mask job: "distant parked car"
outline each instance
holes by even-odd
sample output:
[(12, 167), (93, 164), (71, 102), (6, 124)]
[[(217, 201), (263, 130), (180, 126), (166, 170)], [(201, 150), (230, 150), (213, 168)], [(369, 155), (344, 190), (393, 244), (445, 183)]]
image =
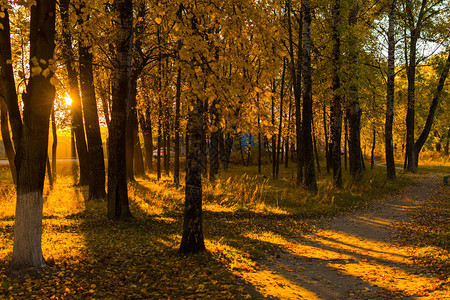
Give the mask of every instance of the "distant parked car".
[[(161, 157), (164, 156), (164, 148), (160, 148), (160, 155)], [(174, 149), (170, 149), (170, 156), (173, 157), (174, 157), (175, 153), (174, 154)], [(156, 148), (153, 152), (153, 157), (157, 157), (157, 150)]]

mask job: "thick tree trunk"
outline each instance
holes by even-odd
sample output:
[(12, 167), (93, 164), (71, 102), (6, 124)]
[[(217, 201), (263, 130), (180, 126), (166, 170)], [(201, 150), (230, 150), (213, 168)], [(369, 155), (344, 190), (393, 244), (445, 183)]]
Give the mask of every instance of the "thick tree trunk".
[(116, 11), (119, 21), (117, 37), (116, 43), (117, 47), (117, 65), (115, 69), (115, 81), (112, 100), (111, 118), (111, 122), (109, 130), (108, 188), (108, 217), (113, 220), (125, 220), (131, 217), (131, 213), (129, 209), (126, 174), (126, 155), (125, 151), (126, 121), (126, 113), (127, 103), (130, 91), (131, 77), (132, 37), (133, 21), (132, 0), (118, 0), (116, 3)]
[(69, 8), (70, 0), (60, 0), (60, 7), (62, 26), (62, 35), (65, 58), (65, 65), (67, 70), (68, 76), (69, 94), (72, 100), (71, 111), (71, 120), (76, 142), (76, 147), (78, 156), (80, 173), (79, 181), (79, 185), (87, 185), (89, 182), (89, 164), (88, 153), (83, 122), (80, 94), (78, 83), (78, 75), (74, 63), (74, 55), (72, 47), (72, 38), (70, 31), (71, 26), (69, 22)]
[(389, 0), (389, 14), (388, 37), (388, 62), (387, 81), (386, 108), (385, 131), (385, 151), (387, 171), (387, 177), (390, 181), (396, 179), (395, 163), (394, 158), (393, 137), (392, 133), (394, 113), (394, 103), (395, 81), (395, 22), (396, 0)]
[(446, 146), (444, 147), (445, 155), (447, 156), (449, 155), (450, 139), (450, 126), (447, 133), (447, 137)]
[(311, 56), (311, 15), (310, 0), (302, 0), (302, 10), (304, 15), (303, 34), (303, 67), (302, 71), (303, 77), (303, 109), (302, 120), (303, 142), (303, 147), (304, 151), (303, 155), (305, 170), (304, 183), (307, 189), (313, 191), (317, 191), (317, 187), (314, 163), (314, 156), (311, 131), (312, 115), (312, 91)]
[(89, 171), (89, 199), (100, 199), (105, 197), (105, 168), (103, 148), (100, 130), (95, 92), (93, 72), (93, 55), (91, 51), (90, 46), (86, 46), (80, 38), (79, 45), (79, 53), (80, 65), (79, 69), (80, 77), (80, 83), (82, 98), (86, 134), (88, 145)]
[[(353, 83), (350, 88), (351, 92), (351, 97), (352, 99), (347, 111), (349, 126), (349, 150), (350, 174), (355, 178), (361, 176), (364, 171), (363, 159), (360, 142), (361, 118), (362, 111), (360, 107), (358, 87), (356, 83)], [(352, 10), (349, 17), (349, 26), (356, 26), (358, 21), (359, 5), (356, 5)], [(350, 55), (355, 73), (357, 73), (359, 62), (359, 57), (358, 50), (352, 48)], [(353, 82), (357, 80), (357, 74), (352, 78)]]
[[(0, 94), (1, 117), (1, 134), (6, 154), (9, 164), (12, 178), (15, 185), (17, 184), (17, 172), (15, 162), (15, 153), (13, 145), (11, 139), (9, 131), (9, 125), (7, 107), (3, 96)], [(0, 88), (1, 90), (1, 85)]]
[(187, 133), (189, 137), (189, 147), (187, 148), (186, 163), (186, 178), (184, 219), (182, 239), (179, 251), (184, 254), (189, 253), (196, 253), (205, 250), (202, 221), (202, 168), (201, 149), (203, 125), (202, 104), (200, 99), (194, 99), (194, 109), (189, 111), (188, 118)]
[(342, 188), (342, 177), (341, 154), (341, 138), (342, 116), (340, 88), (341, 86), (339, 74), (340, 58), (340, 37), (339, 30), (341, 10), (340, 0), (335, 0), (333, 10), (333, 21), (332, 38), (334, 43), (333, 46), (332, 55), (333, 65), (332, 78), (333, 100), (331, 112), (332, 159), (334, 185), (339, 188)]
[[(55, 95), (55, 87), (49, 82), (54, 73), (50, 71), (50, 75), (46, 77), (41, 74), (32, 74), (28, 83), (27, 92), (24, 96), (23, 126), (21, 138), (17, 151), (16, 159), (18, 172), (17, 191), (17, 199), (15, 216), (13, 252), (10, 267), (14, 269), (20, 269), (30, 267), (40, 268), (45, 266), (41, 246), (43, 199), (43, 190), (47, 152), (49, 127), (49, 118)], [(30, 67), (39, 66), (43, 71), (54, 64), (53, 57), (55, 42), (55, 8), (56, 4), (54, 0), (39, 0), (31, 8), (30, 45)]]

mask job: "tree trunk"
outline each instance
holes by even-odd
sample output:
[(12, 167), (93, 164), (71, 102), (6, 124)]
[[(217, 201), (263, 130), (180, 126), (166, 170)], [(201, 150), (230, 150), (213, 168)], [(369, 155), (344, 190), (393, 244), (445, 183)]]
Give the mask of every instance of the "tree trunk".
[(390, 181), (396, 179), (394, 155), (393, 138), (392, 132), (394, 113), (394, 104), (395, 82), (395, 20), (396, 0), (389, 0), (389, 14), (388, 37), (388, 60), (387, 83), (386, 105), (385, 138), (385, 151), (387, 171), (387, 177)]
[(286, 59), (283, 59), (283, 68), (281, 81), (280, 98), (280, 107), (279, 109), (280, 113), (279, 118), (278, 139), (277, 145), (276, 166), (276, 171), (275, 175), (277, 179), (278, 178), (279, 172), (280, 158), (280, 154), (282, 150), (281, 141), (282, 132), (283, 114), (283, 110), (284, 90), (285, 79), (286, 63)]
[(320, 167), (318, 151), (316, 143), (316, 135), (314, 123), (314, 119), (312, 122), (312, 126), (313, 142), (314, 151), (316, 160), (317, 170), (319, 174), (321, 172)]
[[(348, 112), (349, 130), (349, 151), (350, 173), (354, 178), (358, 178), (363, 173), (364, 169), (360, 141), (361, 119), (362, 110), (360, 108), (358, 87), (356, 83), (353, 83), (350, 88), (352, 96), (352, 99), (347, 111)], [(349, 17), (349, 26), (356, 26), (358, 21), (359, 5), (356, 5), (352, 10)], [(358, 50), (352, 48), (350, 55), (353, 63), (353, 69), (357, 72), (359, 61), (359, 57)], [(353, 82), (357, 80), (357, 74), (352, 78)]]
[(297, 169), (297, 175), (296, 184), (299, 185), (303, 182), (303, 169), (302, 146), (302, 130), (301, 126), (302, 122), (301, 113), (301, 89), (302, 53), (301, 49), (302, 41), (303, 14), (301, 12), (299, 20), (298, 52), (297, 63), (295, 62), (294, 53), (292, 30), (291, 11), (291, 0), (287, 1), (288, 19), (289, 47), (290, 52), (291, 68), (293, 87), (294, 91), (295, 107), (296, 129)]
[(56, 182), (56, 164), (57, 156), (56, 158), (57, 150), (57, 132), (55, 116), (54, 108), (53, 106), (51, 113), (51, 117), (52, 135), (53, 139), (52, 148), (52, 168), (51, 166), (53, 182)]
[[(174, 182), (178, 188), (180, 184), (179, 176), (180, 172), (180, 162), (179, 164), (180, 156), (180, 114), (181, 92), (181, 67), (178, 67), (176, 87), (175, 118), (175, 122), (174, 126), (175, 134), (174, 148), (175, 153), (174, 162)], [(217, 160), (217, 164), (219, 163)]]
[(323, 118), (324, 134), (325, 146), (325, 157), (327, 172), (329, 175), (330, 171), (331, 165), (329, 157), (330, 157), (329, 151), (328, 134), (327, 129), (326, 110), (326, 105), (324, 102), (323, 109)]
[(116, 13), (119, 18), (116, 45), (117, 65), (115, 69), (115, 81), (112, 100), (111, 121), (109, 130), (108, 189), (108, 217), (113, 220), (125, 220), (131, 217), (128, 200), (126, 173), (126, 155), (125, 151), (126, 145), (126, 112), (128, 98), (130, 93), (131, 75), (132, 39), (133, 21), (132, 0), (118, 0), (116, 3)]
[(213, 125), (210, 141), (210, 148), (209, 152), (210, 158), (210, 173), (209, 175), (210, 181), (214, 181), (215, 177), (218, 173), (219, 169), (219, 146), (220, 130), (219, 125), (220, 127), (220, 122), (217, 107), (216, 109), (217, 101), (213, 101), (210, 111), (211, 117), (211, 121)]
[(68, 76), (69, 94), (72, 101), (71, 110), (71, 120), (76, 142), (76, 147), (78, 156), (80, 173), (79, 182), (78, 184), (82, 186), (89, 184), (89, 164), (88, 153), (83, 122), (80, 94), (78, 83), (78, 76), (74, 62), (74, 55), (72, 47), (72, 37), (70, 31), (71, 26), (69, 22), (69, 8), (70, 0), (60, 0), (60, 9), (62, 25), (62, 35), (65, 61), (64, 62), (67, 70)]
[(290, 125), (291, 119), (292, 99), (291, 94), (290, 97), (289, 103), (288, 120), (287, 127), (286, 140), (285, 159), (285, 168), (288, 168), (289, 160), (289, 153), (290, 135)]
[(50, 188), (51, 189), (53, 189), (53, 183), (52, 170), (50, 160), (48, 156), (47, 155), (46, 162), (46, 168), (48, 180)]
[[(134, 177), (135, 169), (134, 167), (135, 161), (139, 158), (134, 155), (136, 149), (136, 143), (138, 143), (138, 127), (136, 106), (137, 84), (137, 79), (132, 77), (130, 87), (131, 89), (129, 98), (129, 102), (127, 106), (127, 116), (126, 139), (126, 162), (127, 176), (127, 180), (131, 181), (135, 181)], [(142, 170), (140, 170), (140, 174), (142, 177)]]
[(88, 145), (89, 171), (89, 199), (101, 199), (105, 197), (105, 168), (103, 148), (100, 130), (95, 92), (93, 72), (93, 55), (91, 51), (90, 46), (86, 46), (84, 41), (80, 39), (79, 44), (79, 54), (80, 64), (79, 68), (82, 99), (86, 133)]
[(332, 157), (333, 175), (333, 181), (335, 186), (342, 189), (342, 177), (341, 154), (341, 138), (342, 116), (340, 88), (341, 86), (339, 74), (340, 67), (340, 36), (338, 28), (340, 24), (340, 19), (341, 9), (340, 0), (335, 0), (333, 10), (333, 22), (332, 37), (334, 44), (333, 43), (332, 57), (333, 65), (332, 78), (333, 100), (331, 112)]
[(145, 114), (143, 113), (140, 114), (140, 120), (139, 120), (141, 128), (143, 135), (144, 142), (145, 158), (145, 167), (147, 171), (152, 171), (153, 169), (153, 137), (152, 130), (151, 113), (149, 108), (147, 107), (145, 111)]
[(179, 251), (184, 254), (191, 253), (196, 253), (205, 250), (202, 221), (202, 162), (201, 149), (203, 125), (202, 104), (200, 99), (194, 99), (194, 109), (188, 112), (188, 118), (187, 133), (189, 137), (189, 147), (187, 148), (186, 163), (186, 178), (184, 219), (182, 239)]
[[(276, 148), (277, 150), (276, 141), (276, 134), (273, 134), (272, 137), (272, 145), (271, 149), (272, 161), (272, 176), (275, 180), (276, 176)], [(275, 127), (275, 107), (274, 96), (272, 96), (271, 99), (271, 103), (272, 111), (271, 109), (272, 115), (272, 126)], [(272, 94), (275, 94), (275, 90), (276, 88), (275, 83), (273, 83), (272, 92)]]
[(303, 156), (305, 168), (304, 185), (305, 183), (306, 188), (312, 191), (317, 191), (317, 187), (314, 163), (314, 155), (313, 150), (311, 129), (312, 117), (312, 94), (311, 59), (311, 15), (310, 0), (302, 0), (302, 10), (304, 15), (303, 34), (303, 67), (302, 71), (303, 77), (303, 109), (302, 120), (303, 142), (303, 147), (304, 151)]
[[(18, 173), (17, 190), (17, 196), (14, 231), (14, 241), (12, 259), (10, 266), (13, 269), (21, 269), (29, 267), (41, 268), (45, 266), (41, 245), (43, 200), (43, 190), (47, 152), (49, 127), (49, 118), (55, 95), (55, 87), (49, 82), (54, 73), (50, 71), (50, 75), (46, 77), (41, 74), (32, 74), (28, 82), (27, 91), (23, 98), (24, 105), (23, 118), (24, 123), (16, 159)], [(43, 70), (54, 64), (53, 57), (55, 42), (55, 8), (56, 4), (54, 0), (39, 0), (31, 8), (30, 43), (30, 68), (38, 66)]]
[(143, 156), (139, 134), (138, 130), (139, 130), (137, 119), (137, 115), (136, 118), (136, 126), (134, 132), (133, 132), (135, 144), (134, 142), (134, 153), (133, 158), (134, 156), (134, 162), (133, 167), (135, 171), (135, 175), (139, 177), (144, 177), (145, 175), (144, 159)]
[(348, 121), (347, 114), (344, 119), (345, 129), (344, 146), (344, 162), (345, 170), (347, 170), (347, 166), (348, 162), (347, 157), (348, 159)]
[(14, 149), (18, 149), (21, 140), (22, 128), (22, 120), (19, 108), (15, 82), (13, 68), (13, 63), (6, 63), (12, 59), (11, 53), (10, 27), (8, 9), (1, 9), (4, 15), (3, 18), (0, 18), (0, 23), (3, 28), (0, 32), (0, 75), (1, 79), (0, 80), (4, 82), (4, 96), (9, 116), (9, 121), (11, 126), (13, 145), (14, 143)]
[[(9, 125), (7, 107), (3, 96), (0, 94), (1, 118), (1, 133), (6, 155), (8, 159), (12, 178), (15, 185), (17, 185), (17, 172), (15, 162), (15, 153), (13, 145), (11, 139), (9, 131)], [(3, 90), (0, 85), (1, 92)]]
[(374, 127), (373, 132), (373, 140), (371, 154), (371, 169), (373, 169), (374, 165), (374, 152), (376, 145), (376, 132)]
[(450, 137), (450, 126), (448, 129), (447, 136), (447, 140), (445, 148), (444, 146), (445, 150), (445, 155), (447, 156), (449, 155)]

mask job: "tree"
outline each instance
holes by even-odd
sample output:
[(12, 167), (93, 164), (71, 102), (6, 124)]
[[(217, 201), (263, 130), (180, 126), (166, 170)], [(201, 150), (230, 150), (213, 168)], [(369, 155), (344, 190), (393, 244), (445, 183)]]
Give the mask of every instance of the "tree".
[(303, 111), (302, 116), (303, 146), (303, 155), (305, 170), (304, 183), (307, 188), (312, 191), (317, 191), (317, 186), (315, 172), (311, 125), (312, 121), (312, 108), (313, 104), (312, 95), (311, 60), (311, 9), (309, 0), (302, 0), (303, 22), (303, 35), (302, 39), (303, 53), (302, 57), (303, 59), (302, 73), (303, 79)]
[[(350, 52), (349, 54), (353, 70), (352, 74), (357, 74), (351, 76), (350, 97), (351, 99), (350, 104), (347, 108), (349, 131), (349, 159), (350, 173), (355, 177), (360, 176), (365, 170), (361, 148), (361, 119), (362, 111), (360, 107), (358, 84), (357, 85), (358, 79), (357, 71), (359, 67), (359, 55), (355, 33), (349, 37), (351, 38), (350, 45)], [(351, 9), (348, 21), (349, 22), (349, 26), (355, 28), (358, 23), (358, 17), (360, 8), (358, 3)]]
[(84, 117), (88, 151), (89, 169), (89, 199), (100, 199), (105, 197), (105, 167), (103, 149), (98, 116), (97, 105), (94, 82), (93, 65), (93, 56), (91, 42), (83, 36), (87, 36), (86, 32), (89, 25), (89, 13), (86, 17), (86, 21), (82, 11), (87, 9), (86, 2), (82, 1), (80, 7), (77, 11), (78, 19), (78, 24), (81, 28), (82, 35), (78, 39), (79, 65), (79, 75)]
[(43, 190), (47, 152), (50, 113), (52, 108), (55, 92), (53, 72), (57, 69), (53, 57), (55, 45), (55, 0), (38, 0), (31, 8), (30, 45), (30, 62), (31, 76), (28, 83), (27, 92), (24, 96), (23, 125), (22, 133), (16, 159), (18, 172), (17, 193), (14, 233), (14, 241), (12, 259), (10, 266), (14, 269), (20, 269), (30, 267), (40, 268), (46, 266), (42, 253), (41, 245), (43, 198)]
[(112, 98), (111, 121), (109, 129), (108, 160), (108, 217), (113, 220), (125, 220), (131, 217), (131, 213), (129, 209), (126, 173), (125, 137), (126, 133), (126, 123), (127, 103), (130, 92), (131, 76), (132, 37), (133, 21), (132, 0), (118, 0), (115, 9), (118, 24), (117, 29), (116, 51), (117, 55), (114, 86)]
[(385, 133), (385, 149), (387, 172), (387, 178), (391, 180), (396, 179), (394, 156), (394, 152), (392, 131), (394, 115), (394, 104), (395, 82), (395, 34), (394, 30), (396, 6), (396, 0), (389, 0), (389, 10), (388, 41), (388, 66), (387, 75), (386, 98), (386, 110)]
[[(200, 98), (202, 95), (202, 87), (201, 80), (204, 78), (197, 78), (201, 70), (190, 70), (192, 88), (189, 94), (187, 95), (190, 106), (188, 114), (187, 135), (189, 142), (186, 153), (185, 203), (184, 213), (183, 232), (179, 251), (184, 254), (191, 253), (196, 253), (205, 250), (202, 219), (202, 162), (201, 147), (203, 131), (203, 117), (202, 108), (203, 102)], [(199, 31), (200, 16), (195, 14), (192, 7), (187, 7), (185, 13), (191, 14), (187, 25), (192, 30), (194, 39), (203, 39)], [(194, 58), (190, 66), (201, 65), (201, 62)]]
[(333, 41), (332, 60), (333, 65), (332, 78), (333, 99), (331, 113), (331, 124), (332, 146), (332, 164), (334, 184), (341, 189), (342, 186), (342, 177), (341, 154), (341, 137), (342, 121), (341, 98), (341, 84), (339, 74), (340, 56), (340, 37), (339, 28), (341, 16), (341, 9), (340, 0), (335, 0), (333, 8), (333, 14), (332, 37)]
[[(416, 73), (416, 69), (420, 60), (418, 57), (418, 43), (424, 32), (431, 29), (436, 29), (436, 24), (442, 23), (435, 19), (433, 25), (433, 19), (439, 15), (441, 9), (449, 4), (444, 0), (427, 1), (427, 0), (418, 1), (410, 0), (404, 0), (404, 12), (403, 17), (405, 29), (405, 33), (409, 32), (407, 47), (405, 46), (406, 69), (408, 82), (407, 101), (406, 128), (406, 156), (405, 167), (408, 171), (415, 172), (418, 170), (418, 160), (420, 151), (423, 145), (421, 138), (419, 143), (415, 142), (415, 122)], [(435, 110), (431, 109), (435, 102), (431, 102), (430, 113), (434, 113), (426, 119), (433, 120)]]
[(89, 162), (88, 153), (83, 122), (82, 110), (79, 86), (78, 81), (78, 74), (75, 65), (74, 51), (72, 45), (72, 36), (70, 30), (69, 9), (70, 5), (70, 0), (60, 0), (60, 10), (62, 25), (62, 47), (64, 51), (64, 62), (67, 72), (67, 77), (69, 89), (69, 94), (72, 100), (71, 109), (71, 115), (72, 127), (74, 132), (79, 163), (80, 172), (79, 185), (87, 185), (89, 182)]

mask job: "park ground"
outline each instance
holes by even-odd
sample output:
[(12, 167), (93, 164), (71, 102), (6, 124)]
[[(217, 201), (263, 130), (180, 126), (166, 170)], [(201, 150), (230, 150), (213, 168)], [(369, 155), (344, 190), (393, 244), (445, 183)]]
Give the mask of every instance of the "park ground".
[[(184, 257), (177, 252), (181, 238), (183, 199), (183, 189), (174, 187), (169, 176), (158, 182), (152, 174), (129, 185), (131, 207), (134, 217), (130, 222), (117, 223), (107, 220), (105, 201), (85, 201), (87, 188), (74, 186), (69, 167), (61, 164), (57, 181), (53, 188), (45, 187), (45, 195), (42, 246), (47, 265), (45, 269), (14, 272), (7, 267), (12, 253), (15, 195), (6, 166), (0, 170), (0, 299), (89, 299), (208, 298), (346, 299), (450, 299), (450, 187), (441, 177), (450, 174), (450, 167), (423, 167), (417, 175), (400, 173), (395, 183), (385, 180), (385, 166), (378, 165), (357, 182), (346, 176), (343, 190), (333, 189), (329, 175), (319, 174), (319, 193), (314, 195), (294, 186), (293, 167), (282, 171), (278, 180), (256, 174), (255, 167), (235, 167), (223, 174), (213, 183), (204, 183), (204, 233), (207, 252)], [(270, 175), (269, 166), (262, 172)]]

